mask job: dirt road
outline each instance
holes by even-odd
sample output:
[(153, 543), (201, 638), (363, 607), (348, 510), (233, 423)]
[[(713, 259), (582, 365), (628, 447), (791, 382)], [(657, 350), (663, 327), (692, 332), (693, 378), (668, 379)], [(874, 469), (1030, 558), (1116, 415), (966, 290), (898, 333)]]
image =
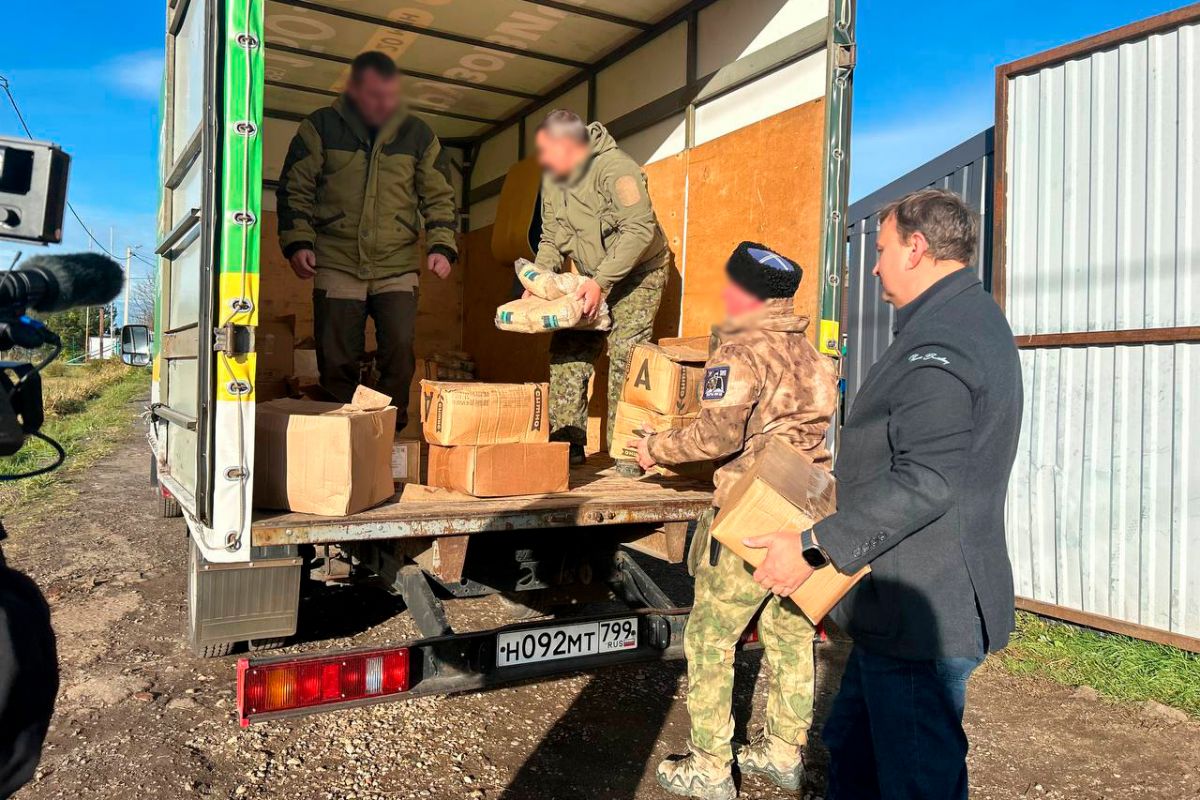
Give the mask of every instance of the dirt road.
[[(70, 481), (76, 496), (38, 526), (7, 517), (12, 538), (5, 547), (13, 566), (27, 571), (45, 588), (54, 609), (64, 685), (38, 779), (18, 798), (175, 798), (189, 796), (232, 798), (487, 798), (565, 800), (572, 798), (664, 798), (653, 779), (653, 763), (681, 747), (686, 737), (685, 680), (680, 665), (617, 669), (479, 694), (426, 699), (271, 723), (241, 731), (234, 720), (234, 658), (198, 661), (183, 646), (185, 531), (181, 520), (157, 520), (146, 483), (147, 452), (132, 422), (125, 441), (98, 466)], [(973, 792), (976, 798), (1200, 798), (1200, 723), (1178, 719), (1169, 709), (1111, 703), (1088, 691), (1012, 676), (987, 664), (971, 682), (968, 714)], [(300, 609), (307, 640), (295, 650), (401, 640), (416, 633), (396, 600), (374, 587), (317, 589)], [(491, 599), (450, 603), (451, 622), (459, 629), (491, 627), (504, 620), (499, 602)], [(739, 660), (741, 707), (759, 682), (754, 717), (761, 715), (760, 655), (748, 654)], [(821, 706), (826, 706), (845, 647), (835, 644), (820, 647)], [(777, 798), (789, 796), (754, 781), (744, 783), (742, 797)], [(821, 754), (817, 747), (807, 797), (821, 796)]]

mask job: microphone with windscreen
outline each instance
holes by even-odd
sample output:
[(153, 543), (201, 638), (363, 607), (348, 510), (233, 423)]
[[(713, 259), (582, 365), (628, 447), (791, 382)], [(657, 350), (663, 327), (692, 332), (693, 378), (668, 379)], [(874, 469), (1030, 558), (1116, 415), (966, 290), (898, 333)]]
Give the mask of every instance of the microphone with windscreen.
[(115, 299), (124, 285), (125, 277), (122, 268), (112, 259), (94, 252), (58, 255), (40, 255), (27, 259), (16, 270), (0, 273), (0, 315), (6, 310), (53, 312), (76, 307), (105, 305)]

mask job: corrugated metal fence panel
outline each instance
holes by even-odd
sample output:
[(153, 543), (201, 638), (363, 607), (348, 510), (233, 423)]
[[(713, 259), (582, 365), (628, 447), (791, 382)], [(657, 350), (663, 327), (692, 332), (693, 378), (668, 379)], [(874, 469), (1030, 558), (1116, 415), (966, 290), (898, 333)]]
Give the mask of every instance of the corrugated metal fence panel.
[(1200, 636), (1200, 468), (1193, 459), (1200, 448), (1200, 343), (1022, 350), (1021, 355), (1025, 388), (1024, 424), (1006, 506), (1006, 526), (1018, 595), (1189, 636)]
[(844, 294), (846, 305), (842, 327), (846, 335), (846, 356), (842, 367), (846, 381), (846, 405), (847, 409), (866, 373), (892, 340), (893, 309), (881, 299), (877, 279), (871, 274), (875, 261), (875, 245), (879, 225), (878, 208), (912, 191), (933, 186), (949, 189), (963, 197), (981, 215), (981, 233), (976, 267), (985, 285), (990, 288), (994, 130), (988, 129), (925, 164), (854, 204), (848, 211), (848, 239), (847, 282)]
[(1200, 26), (1194, 23), (1010, 79), (1008, 102), (1008, 146), (1006, 310), (1016, 335), (1200, 325), (1197, 220), (1200, 216)]

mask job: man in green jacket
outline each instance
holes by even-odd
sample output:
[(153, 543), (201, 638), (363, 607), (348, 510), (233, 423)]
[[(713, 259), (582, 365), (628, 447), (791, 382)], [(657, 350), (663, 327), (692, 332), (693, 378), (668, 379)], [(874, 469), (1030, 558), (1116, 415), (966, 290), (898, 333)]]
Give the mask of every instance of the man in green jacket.
[[(612, 315), (612, 329), (606, 334), (610, 359), (608, 389), (608, 432), (612, 432), (616, 407), (625, 380), (630, 350), (637, 344), (649, 340), (667, 276), (671, 254), (648, 193), (646, 179), (639, 165), (619, 148), (604, 126), (596, 122), (587, 125), (571, 111), (553, 110), (539, 126), (536, 138), (538, 157), (545, 174), (542, 187), (541, 236), (536, 258), (537, 267), (561, 272), (566, 257), (570, 257), (578, 272), (589, 278), (576, 293), (588, 315), (592, 315), (606, 298)], [(555, 331), (550, 345), (551, 399), (550, 407), (551, 439), (570, 442), (572, 463), (582, 463), (586, 441), (588, 384), (605, 343), (606, 333), (578, 330)]]
[(413, 347), (420, 265), (419, 231), (424, 227), (428, 269), (444, 280), (457, 258), (455, 194), (449, 179), (449, 158), (428, 125), (402, 108), (398, 68), (387, 54), (372, 51), (360, 54), (352, 63), (346, 91), (329, 106), (313, 112), (300, 125), (288, 151), (276, 193), (280, 244), (296, 275), (303, 280), (314, 279), (314, 328), (321, 385), (340, 402), (349, 402), (358, 384), (368, 315), (375, 321), (380, 390), (391, 397), (398, 410), (398, 427), (406, 425), (409, 390), (415, 365)]

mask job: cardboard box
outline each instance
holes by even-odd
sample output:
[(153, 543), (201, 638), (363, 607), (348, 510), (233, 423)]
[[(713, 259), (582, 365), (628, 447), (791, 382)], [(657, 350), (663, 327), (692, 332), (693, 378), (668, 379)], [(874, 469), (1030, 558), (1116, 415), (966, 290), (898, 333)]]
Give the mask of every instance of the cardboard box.
[[(685, 427), (695, 419), (695, 415), (689, 416), (664, 415), (623, 402), (619, 402), (614, 427), (614, 436), (611, 441), (609, 455), (616, 460), (635, 460), (637, 456), (636, 450), (628, 445), (628, 441), (640, 438), (643, 422), (647, 423), (656, 432)], [(672, 467), (656, 466), (649, 473), (669, 477), (683, 478), (704, 483), (712, 483), (716, 467), (715, 462), (705, 461), (677, 465)]]
[(549, 439), (549, 422), (547, 410), (548, 383), (500, 384), (459, 382), (422, 381), (420, 411), (424, 436), (428, 443), (449, 446), (518, 443), (546, 443)]
[(391, 459), (392, 480), (394, 484), (421, 483), (421, 443), (420, 439), (402, 438), (398, 436), (394, 441)]
[(369, 508), (391, 497), (395, 491), (390, 472), (397, 411), (388, 397), (360, 385), (350, 405), (295, 399), (282, 399), (258, 404), (256, 414), (254, 505), (331, 516), (342, 516)]
[(469, 381), (474, 379), (473, 365), (470, 369), (445, 363), (435, 358), (417, 358), (416, 363), (415, 374), (418, 380), (445, 381)]
[(707, 359), (707, 351), (685, 346), (665, 347), (647, 343), (635, 346), (630, 353), (628, 371), (622, 391), (622, 400), (642, 408), (673, 416), (684, 416), (699, 413), (704, 372), (703, 364)]
[(316, 350), (311, 348), (297, 348), (293, 354), (292, 375), (298, 379), (301, 384), (319, 384), (319, 371), (317, 365)]
[[(775, 531), (793, 531), (798, 535), (836, 510), (835, 480), (829, 472), (815, 466), (798, 450), (781, 439), (772, 438), (759, 454), (750, 470), (732, 487), (725, 505), (718, 513), (711, 531), (712, 535), (737, 555), (756, 567), (764, 561), (766, 550), (743, 546), (743, 539)], [(791, 597), (814, 625), (821, 620), (853, 586), (870, 571), (869, 565), (853, 575), (844, 575), (830, 565), (817, 570)]]
[(609, 455), (616, 460), (635, 460), (637, 456), (636, 449), (628, 445), (628, 441), (642, 438), (643, 424), (647, 424), (655, 433), (685, 427), (696, 417), (692, 416), (679, 416), (663, 414), (637, 406), (625, 401), (619, 401), (614, 422), (614, 427), (610, 441)]
[(568, 490), (569, 466), (569, 444), (556, 442), (540, 444), (504, 444), (445, 447), (431, 444), (429, 451), (428, 484), (481, 497), (495, 497), (564, 492)]
[(290, 392), (287, 381), (292, 372), (294, 347), (294, 317), (287, 317), (275, 321), (263, 322), (255, 328), (255, 349), (256, 357), (255, 396), (257, 401), (268, 401), (289, 396)]

